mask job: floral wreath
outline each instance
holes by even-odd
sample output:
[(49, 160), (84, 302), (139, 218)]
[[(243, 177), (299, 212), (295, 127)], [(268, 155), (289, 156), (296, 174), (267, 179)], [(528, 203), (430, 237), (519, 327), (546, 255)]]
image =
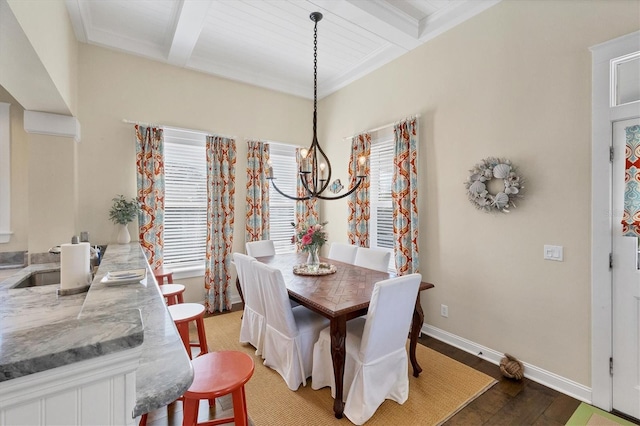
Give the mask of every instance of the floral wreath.
[[(486, 212), (499, 211), (509, 213), (508, 207), (516, 207), (515, 202), (515, 198), (523, 198), (522, 192), (524, 180), (518, 175), (516, 167), (512, 165), (510, 160), (492, 157), (488, 157), (477, 164), (470, 170), (470, 174), (465, 184), (467, 191), (468, 198), (477, 208)], [(504, 189), (496, 194), (490, 194), (487, 189), (487, 183), (494, 178), (503, 179), (504, 185)]]

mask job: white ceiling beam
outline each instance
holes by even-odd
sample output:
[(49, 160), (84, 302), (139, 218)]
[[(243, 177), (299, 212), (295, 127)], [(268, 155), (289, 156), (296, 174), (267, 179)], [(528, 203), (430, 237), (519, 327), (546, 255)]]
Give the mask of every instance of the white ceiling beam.
[(71, 111), (68, 105), (56, 86), (50, 75), (12, 11), (6, 0), (0, 0), (0, 85), (25, 109), (69, 115)]
[(310, 2), (321, 8), (378, 36), (387, 41), (408, 51), (420, 45), (419, 36), (420, 26), (418, 21), (401, 11), (380, 0), (310, 0)]
[(420, 34), (419, 39), (421, 43), (428, 41), (469, 19), (500, 2), (502, 0), (489, 0), (479, 1), (468, 0), (464, 1), (459, 1), (432, 14), (423, 19), (420, 24)]
[(89, 17), (86, 11), (87, 6), (86, 4), (82, 5), (78, 0), (66, 0), (66, 4), (69, 15), (76, 38), (79, 42), (86, 43), (88, 42), (87, 31), (86, 32), (85, 22), (89, 23)]
[(179, 10), (173, 37), (167, 59), (169, 63), (179, 66), (185, 66), (189, 59), (197, 42), (204, 25), (212, 0), (182, 0)]

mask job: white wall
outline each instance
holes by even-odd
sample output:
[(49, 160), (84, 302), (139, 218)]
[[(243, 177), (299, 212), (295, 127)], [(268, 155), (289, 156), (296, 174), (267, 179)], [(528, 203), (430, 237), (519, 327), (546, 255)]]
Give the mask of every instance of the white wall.
[[(437, 286), (422, 295), (427, 323), (497, 351), (511, 353), (522, 360), (587, 386), (590, 382), (590, 201), (591, 61), (589, 46), (640, 29), (640, 3), (636, 1), (505, 1), (321, 101), (320, 140), (330, 142), (328, 153), (335, 168), (346, 176), (347, 160), (343, 154), (348, 143), (342, 137), (421, 113), (419, 168), (420, 261), (423, 278)], [(491, 155), (511, 159), (526, 180), (526, 198), (509, 214), (487, 214), (478, 210), (467, 200), (464, 183), (473, 164)], [(346, 210), (337, 201), (324, 211), (332, 238), (346, 240)], [(543, 260), (543, 244), (564, 245), (564, 262)], [(439, 316), (441, 303), (449, 306), (449, 318)]]

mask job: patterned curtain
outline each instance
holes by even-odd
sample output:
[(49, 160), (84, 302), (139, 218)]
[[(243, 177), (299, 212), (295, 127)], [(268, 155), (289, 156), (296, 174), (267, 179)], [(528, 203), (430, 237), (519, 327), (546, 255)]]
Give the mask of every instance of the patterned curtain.
[(269, 144), (258, 141), (248, 141), (247, 167), (246, 202), (246, 223), (245, 242), (248, 242), (269, 239), (269, 182), (266, 178), (266, 171), (268, 167), (269, 153)]
[(229, 297), (230, 275), (230, 265), (232, 253), (234, 214), (235, 175), (236, 151), (235, 140), (217, 136), (208, 136), (206, 146), (207, 174), (207, 196), (208, 200), (207, 213), (207, 238), (205, 268), (205, 286), (206, 294), (205, 305), (207, 312), (231, 310), (231, 301)]
[[(319, 223), (319, 214), (317, 210), (317, 199), (309, 199), (311, 200), (296, 201), (296, 224), (303, 223), (312, 224)], [(297, 180), (297, 196), (300, 197), (307, 195), (307, 192), (303, 186), (300, 177)], [(300, 161), (299, 148), (296, 148), (296, 154), (297, 168), (300, 169)]]
[(417, 160), (418, 126), (416, 118), (411, 118), (394, 126), (394, 169), (392, 183), (393, 217), (394, 251), (396, 268), (398, 275), (402, 275), (419, 272), (418, 242), (418, 199)]
[(364, 175), (367, 176), (356, 191), (347, 197), (348, 214), (348, 235), (349, 243), (355, 245), (363, 247), (369, 247), (370, 243), (369, 225), (370, 219), (370, 162), (371, 136), (368, 132), (353, 137), (349, 164), (350, 188), (355, 185), (358, 167), (359, 165), (358, 161), (360, 157), (364, 155), (366, 160), (364, 166)]
[(141, 209), (138, 217), (139, 231), (139, 241), (152, 269), (161, 268), (163, 261), (163, 239), (164, 217), (165, 188), (164, 171), (164, 155), (163, 132), (162, 128), (146, 127), (135, 125), (136, 141), (137, 194)]
[(622, 223), (622, 230), (623, 236), (627, 236), (640, 237), (640, 124), (625, 128), (626, 133), (625, 164), (625, 182), (624, 209)]

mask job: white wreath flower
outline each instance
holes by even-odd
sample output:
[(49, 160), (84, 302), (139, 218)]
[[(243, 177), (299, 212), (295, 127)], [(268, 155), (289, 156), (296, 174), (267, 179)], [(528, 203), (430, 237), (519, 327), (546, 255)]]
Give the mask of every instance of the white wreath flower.
[[(523, 198), (522, 192), (524, 180), (518, 174), (516, 168), (512, 165), (510, 160), (497, 158), (493, 157), (489, 157), (474, 166), (465, 184), (469, 200), (479, 209), (486, 212), (499, 211), (509, 213), (509, 207), (516, 207), (515, 198)], [(496, 194), (490, 194), (487, 189), (487, 183), (495, 178), (504, 180), (504, 189)]]

